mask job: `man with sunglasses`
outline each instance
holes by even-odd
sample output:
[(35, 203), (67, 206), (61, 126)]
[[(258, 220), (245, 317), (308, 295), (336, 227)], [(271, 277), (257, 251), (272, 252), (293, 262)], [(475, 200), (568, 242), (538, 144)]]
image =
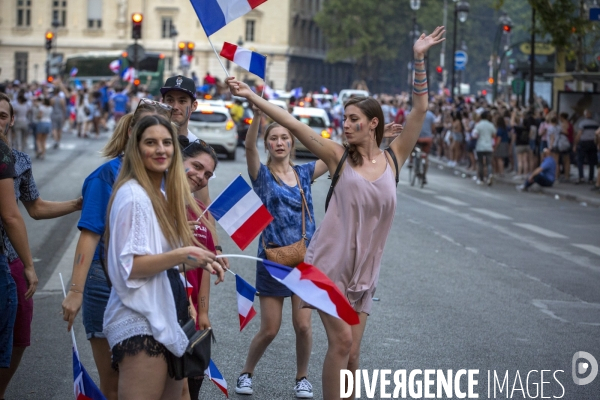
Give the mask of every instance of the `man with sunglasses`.
[[(164, 86), (160, 89), (162, 96), (162, 102), (172, 108), (171, 121), (178, 126), (178, 135), (186, 136), (191, 143), (199, 139), (189, 131), (188, 125), (192, 112), (196, 110), (198, 103), (196, 96), (196, 87), (192, 79), (179, 75), (168, 78), (165, 82)], [(208, 206), (211, 202), (208, 186), (193, 194), (203, 203)], [(222, 249), (219, 245), (219, 240), (215, 230), (213, 237), (218, 254), (222, 254)], [(228, 259), (218, 259), (224, 268), (229, 269), (229, 264)], [(216, 223), (212, 215), (209, 219), (212, 224)], [(201, 142), (210, 148), (205, 142)]]

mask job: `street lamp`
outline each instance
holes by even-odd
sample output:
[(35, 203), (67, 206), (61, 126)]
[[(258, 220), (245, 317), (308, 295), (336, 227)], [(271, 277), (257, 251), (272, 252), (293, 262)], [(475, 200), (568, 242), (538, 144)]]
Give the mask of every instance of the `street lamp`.
[(462, 24), (467, 20), (469, 9), (469, 4), (466, 0), (461, 0), (456, 3), (454, 13), (453, 51), (452, 52), (452, 72), (451, 97), (454, 97), (455, 88), (456, 84), (455, 69), (455, 56), (457, 44), (457, 23), (459, 20)]
[(173, 57), (171, 63), (171, 76), (175, 75), (175, 60), (177, 56), (176, 49), (176, 38), (178, 35), (178, 31), (177, 31), (175, 26), (171, 25), (170, 27), (169, 36), (173, 41)]
[(502, 38), (505, 34), (510, 34), (513, 25), (512, 20), (507, 14), (508, 13), (503, 12), (498, 20), (498, 24), (494, 41), (493, 46), (492, 58), (493, 74), (492, 76), (493, 80), (493, 99), (495, 100), (497, 96), (498, 88), (497, 89), (498, 81), (498, 71), (500, 66), (498, 64), (498, 57), (500, 53), (501, 55), (501, 60), (504, 60), (505, 52), (504, 48), (501, 52), (499, 50)]
[(410, 65), (411, 67), (409, 71), (409, 81), (410, 89), (409, 94), (412, 93), (413, 87), (414, 57), (414, 52), (413, 47), (416, 40), (418, 39), (419, 35), (416, 19), (417, 17), (416, 12), (420, 9), (421, 1), (419, 0), (410, 0), (410, 6), (413, 11), (412, 29), (410, 33), (411, 42), (410, 49), (411, 61)]

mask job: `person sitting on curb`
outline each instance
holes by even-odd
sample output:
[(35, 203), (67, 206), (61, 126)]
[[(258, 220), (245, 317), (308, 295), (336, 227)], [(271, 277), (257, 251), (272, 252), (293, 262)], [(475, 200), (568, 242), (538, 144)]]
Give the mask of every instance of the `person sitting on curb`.
[(517, 188), (519, 190), (526, 190), (535, 183), (537, 183), (543, 187), (551, 187), (555, 180), (556, 162), (552, 156), (549, 148), (544, 148), (542, 155), (543, 160), (540, 166), (533, 171), (522, 185), (518, 185)]

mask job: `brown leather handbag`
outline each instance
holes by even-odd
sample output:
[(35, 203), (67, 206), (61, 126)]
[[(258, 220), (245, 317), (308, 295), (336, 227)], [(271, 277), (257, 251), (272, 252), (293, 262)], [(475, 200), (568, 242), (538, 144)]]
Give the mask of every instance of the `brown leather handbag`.
[(269, 260), (286, 266), (295, 267), (299, 264), (304, 261), (306, 250), (306, 239), (307, 241), (305, 223), (305, 208), (309, 218), (312, 221), (308, 207), (299, 178), (295, 170), (294, 171), (302, 200), (301, 206), (302, 210), (302, 236), (300, 240), (290, 245), (277, 247), (272, 243), (269, 244), (276, 247), (267, 248), (263, 236), (262, 240), (265, 251), (266, 257)]

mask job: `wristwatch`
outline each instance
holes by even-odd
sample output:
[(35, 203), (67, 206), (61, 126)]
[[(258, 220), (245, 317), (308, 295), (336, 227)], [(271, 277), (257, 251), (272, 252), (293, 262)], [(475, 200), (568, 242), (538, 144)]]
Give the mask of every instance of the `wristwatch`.
[(216, 245), (215, 247), (215, 251), (220, 251), (222, 252), (223, 250), (221, 246), (220, 245)]

